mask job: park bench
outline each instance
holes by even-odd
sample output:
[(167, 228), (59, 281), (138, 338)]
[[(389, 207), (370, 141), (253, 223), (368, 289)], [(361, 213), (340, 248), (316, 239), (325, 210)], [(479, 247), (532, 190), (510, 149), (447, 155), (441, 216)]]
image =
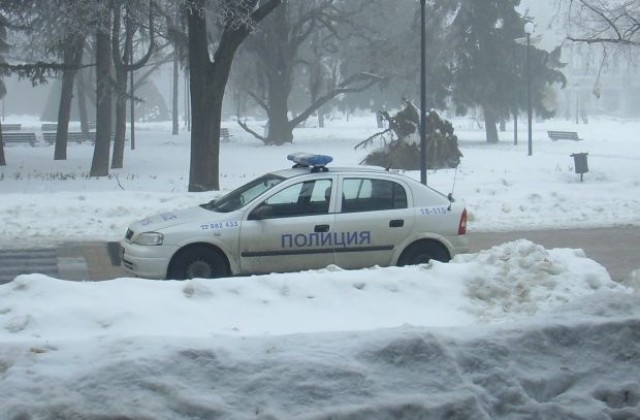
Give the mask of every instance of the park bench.
[[(41, 130), (44, 132), (56, 132), (58, 124), (56, 123), (43, 123), (41, 126)], [(96, 126), (95, 123), (87, 123), (88, 127), (86, 127), (90, 130), (95, 130)]]
[[(67, 138), (68, 142), (72, 142), (81, 143), (85, 141), (91, 141), (91, 142), (95, 141), (95, 133), (90, 132), (88, 138), (83, 132), (67, 132)], [(46, 143), (51, 144), (56, 143), (57, 133), (55, 132), (43, 132), (43, 138)]]
[(6, 144), (12, 143), (27, 144), (27, 143), (32, 146), (35, 146), (36, 141), (36, 137), (35, 133), (31, 132), (3, 132), (2, 135), (3, 143)]
[(220, 131), (220, 136), (223, 141), (229, 141), (230, 137), (231, 137), (228, 128), (221, 128)]
[(580, 141), (583, 139), (579, 138), (579, 137), (577, 132), (573, 131), (547, 131), (548, 135), (549, 138), (554, 141), (559, 140), (569, 140)]
[(22, 125), (20, 124), (2, 124), (2, 130), (3, 132), (8, 131), (19, 131), (22, 129)]

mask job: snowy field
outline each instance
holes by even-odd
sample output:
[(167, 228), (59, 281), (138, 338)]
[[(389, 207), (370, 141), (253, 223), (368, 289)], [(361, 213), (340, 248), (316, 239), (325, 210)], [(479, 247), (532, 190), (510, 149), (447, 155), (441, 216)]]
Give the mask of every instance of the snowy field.
[[(640, 419), (640, 300), (636, 278), (620, 285), (612, 281), (605, 269), (578, 249), (548, 249), (520, 239), (476, 254), (460, 255), (448, 264), (348, 271), (332, 266), (317, 271), (226, 279), (159, 282), (127, 278), (101, 282), (72, 282), (36, 274), (21, 276), (0, 288), (0, 419), (630, 419)], [(598, 119), (579, 127), (563, 119), (534, 124), (533, 156), (527, 156), (526, 127), (522, 121), (517, 147), (510, 132), (502, 132), (500, 145), (485, 145), (482, 132), (472, 122), (455, 121), (463, 158), (458, 170), (428, 171), (429, 184), (446, 193), (451, 192), (468, 206), (470, 231), (490, 231), (640, 225), (640, 123)], [(125, 168), (104, 179), (88, 179), (92, 146), (69, 144), (68, 161), (54, 162), (52, 146), (6, 146), (7, 166), (0, 168), (0, 248), (40, 247), (68, 241), (119, 240), (129, 222), (156, 212), (183, 208), (207, 201), (223, 192), (188, 193), (189, 134), (171, 135), (168, 124), (138, 125), (135, 151), (126, 151)], [(300, 128), (292, 145), (265, 147), (228, 122), (233, 138), (221, 146), (221, 188), (227, 191), (269, 170), (287, 167), (286, 154), (299, 151), (327, 153), (339, 167), (358, 163), (370, 150), (354, 150), (354, 145), (376, 131), (374, 116), (329, 121), (326, 129)], [(549, 141), (545, 134), (547, 130), (577, 130), (584, 141)], [(570, 154), (588, 152), (590, 170), (581, 183)], [(23, 131), (39, 131), (41, 122), (13, 116), (4, 123), (23, 123)]]
[[(469, 120), (456, 122), (456, 132), (464, 158), (458, 170), (428, 171), (428, 183), (445, 193), (453, 191), (456, 197), (465, 201), (470, 213), (469, 229), (475, 231), (500, 231), (626, 225), (640, 225), (640, 151), (637, 134), (640, 130), (640, 123), (606, 120), (577, 126), (567, 121), (559, 120), (536, 124), (533, 134), (533, 156), (527, 156), (526, 122), (520, 121), (519, 145), (514, 146), (512, 132), (502, 132), (499, 145), (488, 145), (483, 141), (484, 133)], [(49, 243), (62, 240), (120, 240), (129, 222), (152, 213), (186, 207), (208, 201), (220, 193), (186, 193), (189, 169), (189, 133), (172, 136), (169, 124), (151, 125), (137, 124), (136, 150), (125, 152), (125, 169), (113, 171), (109, 178), (88, 178), (93, 150), (90, 144), (69, 144), (67, 161), (53, 161), (53, 147), (42, 144), (35, 148), (19, 145), (8, 145), (5, 151), (8, 165), (0, 168), (0, 223), (3, 228), (0, 248)], [(355, 145), (377, 131), (373, 115), (349, 120), (331, 120), (326, 129), (302, 128), (296, 130), (293, 144), (266, 147), (243, 131), (233, 122), (226, 123), (233, 135), (229, 143), (222, 143), (220, 161), (220, 182), (222, 190), (230, 190), (268, 171), (288, 166), (287, 154), (299, 151), (328, 153), (334, 157), (333, 166), (357, 165), (372, 149), (354, 149)], [(545, 129), (578, 131), (584, 141), (549, 141)], [(587, 152), (590, 172), (584, 175), (584, 183), (574, 171), (574, 161), (570, 154)], [(41, 123), (13, 117), (4, 122), (22, 122), (24, 131), (39, 131)], [(254, 128), (260, 132), (262, 126), (256, 122)], [(411, 172), (412, 176), (419, 178), (419, 172)]]

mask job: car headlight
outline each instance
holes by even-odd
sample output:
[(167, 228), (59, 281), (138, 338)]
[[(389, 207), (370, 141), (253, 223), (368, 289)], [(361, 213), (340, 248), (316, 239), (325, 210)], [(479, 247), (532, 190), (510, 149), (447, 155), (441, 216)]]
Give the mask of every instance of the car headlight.
[(149, 246), (157, 246), (162, 245), (163, 241), (163, 235), (159, 233), (155, 232), (144, 232), (137, 235), (133, 241), (134, 244)]

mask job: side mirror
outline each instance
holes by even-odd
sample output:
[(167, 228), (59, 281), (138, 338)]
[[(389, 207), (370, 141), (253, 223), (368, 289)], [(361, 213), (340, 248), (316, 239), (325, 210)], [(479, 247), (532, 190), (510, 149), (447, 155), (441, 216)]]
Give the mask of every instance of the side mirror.
[(262, 204), (252, 210), (248, 217), (248, 220), (262, 220), (268, 218), (269, 218), (271, 211), (271, 207), (265, 204)]

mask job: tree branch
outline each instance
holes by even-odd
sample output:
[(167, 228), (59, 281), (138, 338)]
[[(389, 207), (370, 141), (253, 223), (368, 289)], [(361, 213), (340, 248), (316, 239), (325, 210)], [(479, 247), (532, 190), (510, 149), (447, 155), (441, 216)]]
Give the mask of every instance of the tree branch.
[(249, 128), (247, 124), (239, 120), (237, 121), (239, 125), (239, 126), (245, 130), (247, 132), (251, 134), (258, 139), (264, 143), (266, 143), (267, 139), (250, 128)]
[(262, 99), (252, 92), (249, 92), (249, 94), (256, 102), (256, 103), (268, 113), (269, 108), (268, 107), (268, 106)]
[[(357, 73), (349, 77), (336, 88), (330, 91), (325, 95), (319, 98), (308, 108), (296, 117), (290, 121), (290, 125), (294, 127), (307, 119), (312, 113), (337, 96), (344, 93), (361, 92), (369, 88), (375, 84), (384, 81), (383, 77), (369, 73), (361, 72), (362, 73)], [(348, 87), (351, 85), (359, 82), (363, 82), (363, 85), (356, 87)]]

